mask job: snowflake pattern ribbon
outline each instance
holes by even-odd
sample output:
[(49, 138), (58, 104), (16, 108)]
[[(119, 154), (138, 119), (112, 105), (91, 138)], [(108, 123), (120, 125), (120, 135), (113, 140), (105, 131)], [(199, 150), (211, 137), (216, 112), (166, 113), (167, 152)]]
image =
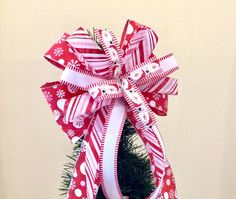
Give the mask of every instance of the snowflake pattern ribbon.
[(41, 88), (52, 110), (57, 122), (73, 144), (83, 137), (80, 153), (74, 169), (67, 197), (68, 199), (85, 198), (91, 199), (96, 197), (99, 186), (101, 185), (106, 198), (115, 199), (127, 198), (120, 191), (117, 174), (117, 156), (119, 143), (125, 120), (128, 117), (145, 145), (146, 150), (149, 156), (156, 188), (147, 198), (156, 199), (177, 199), (177, 195), (175, 183), (171, 168), (167, 160), (163, 142), (155, 118), (154, 113), (162, 116), (167, 114), (168, 95), (177, 95), (177, 80), (166, 76), (178, 69), (178, 65), (173, 55), (169, 54), (158, 59), (153, 53), (154, 47), (159, 39), (153, 30), (132, 20), (128, 20), (123, 31), (120, 43), (119, 44), (113, 32), (96, 28), (95, 33), (98, 43), (94, 39), (89, 33), (82, 28), (77, 29), (73, 34), (64, 34), (57, 43), (53, 45), (45, 55), (46, 59), (54, 65), (63, 70), (61, 81), (44, 84)]

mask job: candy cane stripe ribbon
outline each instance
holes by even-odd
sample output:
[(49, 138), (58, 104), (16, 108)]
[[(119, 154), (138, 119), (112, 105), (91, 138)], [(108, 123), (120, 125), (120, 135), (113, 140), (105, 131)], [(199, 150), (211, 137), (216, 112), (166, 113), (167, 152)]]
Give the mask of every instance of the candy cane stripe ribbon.
[(176, 184), (170, 166), (167, 160), (164, 145), (154, 114), (163, 115), (167, 114), (168, 95), (177, 95), (177, 89), (178, 83), (176, 79), (167, 76), (179, 68), (173, 53), (157, 59), (153, 52), (158, 39), (154, 31), (148, 27), (128, 19), (119, 44), (112, 31), (97, 29), (95, 31), (97, 42), (81, 27), (71, 35), (66, 33), (49, 50), (45, 55), (46, 59), (57, 67), (63, 70), (60, 82), (47, 83), (41, 87), (59, 125), (73, 143), (83, 138), (80, 153), (73, 172), (67, 199), (85, 198), (90, 199), (95, 198), (100, 184), (106, 198), (113, 199), (129, 198), (127, 196), (123, 196), (119, 186), (117, 171), (117, 158), (120, 139), (126, 118), (130, 120), (144, 144), (150, 159), (151, 167), (156, 188), (147, 198), (156, 199), (166, 198), (177, 199)]

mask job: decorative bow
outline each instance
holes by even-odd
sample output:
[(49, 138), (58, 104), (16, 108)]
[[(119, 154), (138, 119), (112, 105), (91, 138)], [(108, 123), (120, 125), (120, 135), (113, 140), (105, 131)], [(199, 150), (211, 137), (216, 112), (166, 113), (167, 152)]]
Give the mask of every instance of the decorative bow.
[(60, 82), (47, 83), (42, 86), (42, 90), (54, 114), (56, 121), (73, 143), (83, 137), (81, 149), (72, 177), (67, 199), (82, 198), (94, 199), (101, 184), (105, 197), (111, 199), (118, 199), (125, 198), (120, 191), (117, 175), (117, 156), (119, 143), (125, 120), (128, 117), (145, 145), (150, 161), (156, 188), (148, 198), (168, 198), (177, 199), (176, 187), (170, 166), (167, 160), (162, 139), (153, 113), (160, 115), (167, 115), (167, 109), (168, 95), (177, 95), (177, 80), (166, 76), (178, 69), (178, 65), (172, 53), (158, 59), (152, 52), (158, 40), (157, 35), (148, 27), (137, 23), (129, 19), (126, 24), (119, 44), (113, 32), (99, 29), (95, 30), (96, 40), (86, 31), (82, 28), (77, 29), (72, 35), (65, 33), (59, 40), (45, 55), (46, 59), (63, 70)]

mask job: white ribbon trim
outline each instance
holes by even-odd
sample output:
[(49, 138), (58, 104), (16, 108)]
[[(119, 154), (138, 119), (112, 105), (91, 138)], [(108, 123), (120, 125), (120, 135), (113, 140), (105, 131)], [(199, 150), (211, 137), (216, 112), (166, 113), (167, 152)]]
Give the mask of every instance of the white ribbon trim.
[(123, 101), (124, 100), (118, 99), (117, 98), (113, 107), (109, 120), (109, 125), (108, 125), (105, 137), (104, 144), (102, 161), (101, 165), (102, 167), (102, 185), (104, 193), (105, 194), (107, 198), (115, 199), (119, 199), (123, 197), (122, 196), (119, 186), (117, 176), (117, 166), (116, 162), (118, 146), (120, 141), (120, 138), (122, 131), (125, 119), (126, 119), (126, 110), (127, 110), (126, 106)]
[(173, 69), (173, 68), (178, 66), (178, 64), (175, 57), (173, 56), (175, 55), (172, 55), (164, 59), (159, 62), (160, 64), (160, 68), (162, 68), (164, 72), (168, 71), (169, 70)]
[(104, 81), (104, 79), (98, 78), (94, 76), (92, 76), (88, 74), (75, 71), (73, 69), (67, 68), (66, 68), (63, 73), (61, 77), (61, 80), (67, 83), (80, 87), (85, 88), (92, 84), (99, 82)]

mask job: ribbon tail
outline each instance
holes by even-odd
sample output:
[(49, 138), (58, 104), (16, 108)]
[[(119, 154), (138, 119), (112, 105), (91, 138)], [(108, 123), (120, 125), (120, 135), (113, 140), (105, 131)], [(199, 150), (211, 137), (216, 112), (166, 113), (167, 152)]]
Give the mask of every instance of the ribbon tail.
[(111, 105), (111, 111), (107, 120), (107, 124), (103, 133), (103, 142), (102, 147), (103, 145), (101, 156), (101, 183), (103, 192), (107, 199), (108, 198), (113, 199), (117, 199), (126, 198), (124, 197), (123, 197), (118, 183), (117, 168), (117, 160), (118, 150), (120, 139), (125, 121), (126, 119), (127, 111), (127, 107), (124, 101), (118, 98), (118, 99), (113, 100), (112, 104)]
[[(151, 140), (151, 132), (145, 131), (142, 130), (136, 120), (133, 112), (129, 111), (131, 112), (128, 112), (128, 117), (130, 121), (133, 125), (144, 144), (147, 152), (150, 158), (151, 167), (156, 187), (156, 189), (147, 198), (150, 199), (170, 198), (177, 199), (177, 194), (175, 180), (169, 163), (164, 153), (165, 158), (164, 162), (159, 160), (160, 155), (160, 151), (156, 149), (160, 148), (154, 143), (158, 143), (157, 141), (153, 142)], [(160, 143), (162, 149), (164, 150), (164, 145), (159, 131), (157, 127), (157, 125), (156, 125), (152, 128), (153, 130), (153, 134), (152, 134)], [(168, 195), (169, 197), (165, 196)]]
[(148, 198), (153, 199), (159, 199), (160, 197), (160, 193), (162, 185), (165, 168), (165, 156), (163, 143), (161, 138), (158, 134), (155, 129), (155, 124), (152, 128), (152, 130), (145, 130), (141, 127), (137, 121), (133, 112), (128, 112), (128, 116), (130, 120), (144, 144), (147, 152), (150, 158), (151, 169), (152, 169), (154, 181), (156, 186), (156, 188), (154, 191)]
[(86, 136), (81, 145), (80, 153), (77, 159), (77, 161), (75, 165), (74, 170), (72, 173), (71, 180), (69, 188), (66, 199), (71, 199), (86, 198), (86, 182), (85, 163), (85, 154), (86, 144), (89, 138), (89, 136)]
[(168, 161), (166, 161), (165, 168), (165, 176), (164, 174), (163, 184), (161, 192), (162, 197), (167, 197), (168, 194), (169, 198), (178, 199), (178, 195), (176, 185), (175, 179), (170, 165)]
[(100, 172), (99, 164), (101, 157), (102, 137), (103, 132), (106, 127), (105, 128), (106, 120), (106, 119), (109, 115), (110, 109), (109, 111), (109, 106), (101, 108), (99, 111), (96, 112), (96, 118), (93, 125), (92, 129), (87, 145), (86, 150), (85, 163), (86, 179), (87, 193), (87, 197), (85, 198), (91, 199), (96, 198), (96, 196), (98, 189), (100, 185), (100, 181), (99, 170)]
[(100, 154), (102, 137), (102, 133), (105, 126), (106, 119), (109, 113), (109, 107), (103, 107), (96, 112), (91, 122), (90, 128), (88, 129), (88, 133), (84, 139), (80, 150), (80, 154), (76, 163), (70, 184), (70, 186), (67, 197), (69, 199), (84, 198), (91, 199), (96, 198), (97, 191), (100, 185), (99, 168)]

